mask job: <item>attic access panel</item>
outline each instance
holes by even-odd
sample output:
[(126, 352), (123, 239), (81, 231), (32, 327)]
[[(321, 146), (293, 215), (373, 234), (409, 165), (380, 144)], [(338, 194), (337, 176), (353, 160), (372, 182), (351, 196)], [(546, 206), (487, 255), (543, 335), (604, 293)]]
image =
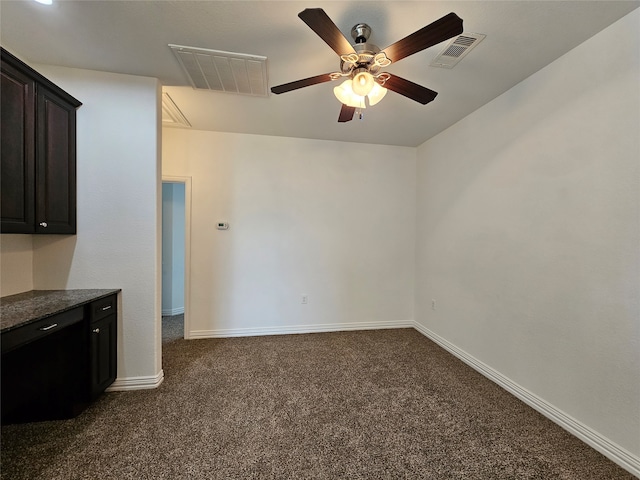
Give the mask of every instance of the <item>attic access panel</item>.
[(267, 71), (266, 64), (267, 57), (177, 45), (169, 45), (182, 67), (194, 89), (208, 90), (246, 95), (268, 97)]
[(162, 92), (162, 126), (174, 126), (191, 127), (191, 125), (182, 112), (167, 92)]

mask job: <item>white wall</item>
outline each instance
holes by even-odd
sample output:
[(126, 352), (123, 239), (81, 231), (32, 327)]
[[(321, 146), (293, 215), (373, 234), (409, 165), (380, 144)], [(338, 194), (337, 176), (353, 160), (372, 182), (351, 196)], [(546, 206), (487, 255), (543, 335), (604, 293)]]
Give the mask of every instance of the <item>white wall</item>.
[(32, 235), (4, 234), (0, 236), (0, 296), (5, 296), (25, 292), (33, 289), (33, 248)]
[[(405, 324), (413, 319), (413, 276), (415, 208), (415, 149), (299, 139), (171, 129), (163, 129), (163, 175), (192, 176), (191, 307), (191, 336), (260, 334), (391, 326)], [(217, 221), (229, 222), (230, 230), (216, 230)], [(301, 304), (302, 294), (308, 295), (309, 304)]]
[(418, 148), (418, 175), (416, 319), (421, 326), (588, 428), (615, 450), (618, 446), (635, 456), (636, 468), (640, 465), (640, 256), (640, 59), (639, 14), (637, 10)]
[[(640, 452), (640, 309), (637, 298), (640, 281), (639, 131), (638, 15), (636, 11), (419, 148), (416, 180), (415, 149), (171, 129), (163, 131), (163, 174), (193, 177), (192, 336), (287, 332), (402, 325), (415, 317), (421, 330), (442, 339), (545, 402), (638, 459)], [(2, 242), (3, 288), (85, 288), (122, 287), (123, 293), (119, 377), (155, 378), (160, 375), (159, 190), (157, 116), (157, 81), (149, 79), (43, 66), (41, 71), (86, 103), (79, 111), (79, 236), (34, 237), (33, 252), (21, 240)], [(7, 280), (4, 271), (7, 260), (13, 265), (32, 262), (33, 273)], [(215, 230), (216, 221), (229, 221), (230, 231)], [(309, 305), (300, 305), (301, 294), (309, 295)]]
[(33, 235), (33, 281), (35, 289), (121, 288), (118, 342), (118, 379), (115, 386), (132, 383), (142, 387), (157, 384), (162, 378), (160, 346), (160, 171), (159, 83), (156, 79), (41, 65), (35, 65), (36, 69), (82, 102), (77, 119), (77, 235)]
[(175, 183), (163, 182), (162, 189), (162, 315), (175, 315), (184, 313), (184, 269), (185, 247), (185, 186), (181, 183)]

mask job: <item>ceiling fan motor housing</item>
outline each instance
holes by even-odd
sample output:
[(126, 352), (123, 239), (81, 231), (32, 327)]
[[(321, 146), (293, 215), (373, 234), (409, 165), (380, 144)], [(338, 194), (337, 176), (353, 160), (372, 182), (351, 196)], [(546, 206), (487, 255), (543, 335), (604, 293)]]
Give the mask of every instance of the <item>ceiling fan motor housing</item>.
[[(363, 42), (353, 45), (354, 53), (346, 55), (341, 55), (340, 69), (343, 75), (347, 75), (351, 77), (356, 73), (364, 69), (375, 75), (379, 72), (380, 66), (375, 62), (375, 58), (378, 53), (380, 53), (380, 47), (371, 43)], [(356, 29), (358, 25), (353, 28)]]
[(354, 46), (355, 51), (360, 57), (373, 56), (380, 52), (380, 48), (372, 43), (359, 43)]

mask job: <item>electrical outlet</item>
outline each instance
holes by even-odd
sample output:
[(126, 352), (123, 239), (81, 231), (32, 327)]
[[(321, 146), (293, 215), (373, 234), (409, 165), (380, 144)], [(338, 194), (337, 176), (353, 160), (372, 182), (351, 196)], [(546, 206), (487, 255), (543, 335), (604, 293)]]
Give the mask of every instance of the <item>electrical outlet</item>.
[(433, 299), (432, 298), (431, 305), (432, 310), (436, 310), (436, 301), (437, 300)]
[(308, 295), (304, 294), (301, 297), (301, 303), (304, 304), (308, 304), (309, 302)]

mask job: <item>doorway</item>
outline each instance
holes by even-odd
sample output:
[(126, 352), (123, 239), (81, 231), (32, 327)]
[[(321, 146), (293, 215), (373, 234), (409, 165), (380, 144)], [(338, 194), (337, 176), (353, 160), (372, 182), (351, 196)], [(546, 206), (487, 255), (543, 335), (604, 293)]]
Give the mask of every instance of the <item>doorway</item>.
[(190, 223), (191, 197), (191, 177), (167, 177), (163, 176), (162, 181), (162, 293), (161, 297), (162, 309), (162, 342), (173, 341), (184, 338), (188, 340), (190, 331), (189, 310)]

